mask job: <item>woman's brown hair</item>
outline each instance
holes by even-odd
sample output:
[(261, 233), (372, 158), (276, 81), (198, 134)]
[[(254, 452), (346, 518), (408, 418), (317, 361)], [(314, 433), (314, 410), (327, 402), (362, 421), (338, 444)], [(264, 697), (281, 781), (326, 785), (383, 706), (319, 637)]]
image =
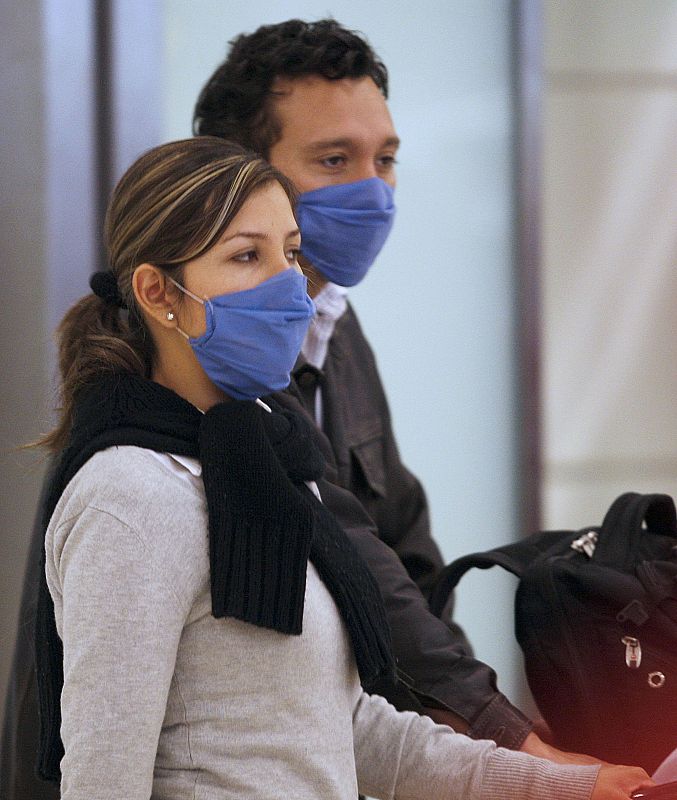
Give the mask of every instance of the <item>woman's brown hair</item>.
[(261, 158), (236, 145), (215, 137), (203, 136), (169, 143), (152, 149), (140, 157), (127, 171), (116, 186), (106, 215), (104, 235), (110, 269), (117, 283), (119, 298), (126, 309), (91, 293), (71, 307), (57, 329), (60, 377), (60, 416), (56, 428), (37, 442), (54, 450), (61, 450), (68, 441), (75, 404), (82, 391), (95, 384), (104, 374), (127, 373), (150, 377), (155, 352), (152, 338), (136, 303), (132, 286), (132, 276), (137, 266), (143, 263), (154, 264), (180, 283), (184, 264), (209, 250), (218, 240), (247, 199), (255, 190), (272, 181), (280, 183), (294, 206), (295, 194), (289, 181)]

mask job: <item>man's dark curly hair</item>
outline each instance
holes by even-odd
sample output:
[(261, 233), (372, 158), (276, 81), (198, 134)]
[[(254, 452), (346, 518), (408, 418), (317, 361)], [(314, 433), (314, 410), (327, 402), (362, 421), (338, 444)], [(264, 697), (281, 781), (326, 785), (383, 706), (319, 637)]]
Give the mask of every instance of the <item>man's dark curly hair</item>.
[(230, 42), (230, 50), (225, 62), (218, 67), (201, 92), (194, 111), (193, 130), (196, 135), (213, 135), (236, 142), (266, 157), (281, 135), (280, 124), (271, 108), (272, 86), (278, 76), (293, 78), (311, 75), (318, 75), (330, 80), (371, 77), (384, 96), (388, 95), (388, 71), (364, 38), (331, 19), (310, 22), (294, 19), (277, 24), (260, 26), (253, 34), (241, 34)]

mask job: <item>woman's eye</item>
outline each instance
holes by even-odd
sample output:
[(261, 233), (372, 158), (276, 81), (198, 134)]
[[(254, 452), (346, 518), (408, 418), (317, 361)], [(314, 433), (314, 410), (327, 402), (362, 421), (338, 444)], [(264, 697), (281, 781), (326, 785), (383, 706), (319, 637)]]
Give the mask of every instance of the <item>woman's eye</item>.
[(232, 260), (242, 263), (249, 263), (257, 258), (257, 252), (254, 250), (250, 250), (239, 254), (232, 257)]
[(287, 259), (291, 262), (297, 262), (300, 254), (300, 248), (292, 248), (287, 251)]
[(334, 155), (336, 156), (331, 156), (321, 159), (322, 166), (333, 168), (341, 166), (345, 163), (346, 160), (344, 156), (338, 155)]

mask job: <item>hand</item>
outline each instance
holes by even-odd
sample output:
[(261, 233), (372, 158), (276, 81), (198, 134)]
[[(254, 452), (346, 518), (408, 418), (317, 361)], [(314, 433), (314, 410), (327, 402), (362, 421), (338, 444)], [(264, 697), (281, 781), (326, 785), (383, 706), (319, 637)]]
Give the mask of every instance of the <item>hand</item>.
[(554, 744), (555, 738), (550, 728), (547, 723), (542, 717), (539, 717), (533, 720), (533, 730), (536, 735), (547, 744)]
[(641, 787), (647, 787), (655, 784), (643, 769), (636, 767), (617, 766), (604, 764), (600, 769), (590, 800), (628, 800), (632, 792)]
[(530, 732), (522, 744), (521, 751), (531, 755), (549, 760), (559, 764), (568, 764), (585, 765), (605, 763), (600, 759), (582, 754), (563, 751), (558, 749), (553, 746), (545, 743), (536, 733)]

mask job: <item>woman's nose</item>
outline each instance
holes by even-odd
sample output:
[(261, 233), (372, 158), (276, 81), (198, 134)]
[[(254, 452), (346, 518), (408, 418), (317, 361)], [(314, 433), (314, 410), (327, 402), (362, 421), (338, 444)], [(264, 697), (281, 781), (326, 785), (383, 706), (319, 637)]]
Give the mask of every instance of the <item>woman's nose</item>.
[(300, 272), (300, 268), (296, 262), (291, 262), (285, 254), (282, 258), (278, 258), (275, 263), (271, 271), (273, 275), (274, 274), (278, 274), (288, 269), (292, 268), (296, 269)]

